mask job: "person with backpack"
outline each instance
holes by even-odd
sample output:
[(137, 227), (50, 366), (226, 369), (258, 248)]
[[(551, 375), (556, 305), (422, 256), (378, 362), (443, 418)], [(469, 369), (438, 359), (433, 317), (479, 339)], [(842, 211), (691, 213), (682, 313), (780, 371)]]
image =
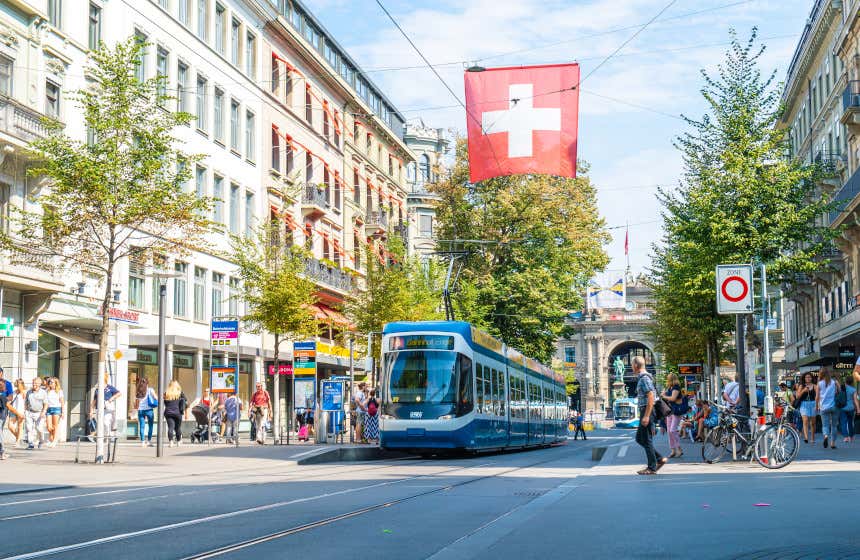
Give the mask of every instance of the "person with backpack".
[(837, 394), (836, 403), (840, 410), (840, 427), (843, 437), (843, 443), (853, 443), (854, 431), (855, 401), (856, 390), (854, 386), (854, 380), (852, 376), (849, 376), (844, 379), (842, 391)]
[(638, 378), (636, 389), (640, 421), (636, 434), (636, 441), (644, 450), (647, 462), (647, 467), (636, 472), (640, 475), (656, 475), (658, 470), (666, 464), (669, 460), (658, 453), (653, 444), (654, 430), (657, 420), (655, 413), (655, 403), (657, 396), (654, 380), (645, 368), (645, 359), (640, 356), (635, 356), (632, 361), (633, 372)]
[(683, 456), (683, 452), (680, 445), (680, 435), (679, 430), (683, 416), (687, 412), (686, 408), (683, 404), (685, 400), (683, 396), (677, 375), (671, 372), (667, 377), (667, 388), (662, 397), (669, 403), (672, 412), (666, 419), (666, 425), (671, 452), (667, 457), (672, 458)]
[(823, 367), (820, 372), (816, 404), (816, 409), (818, 410), (822, 420), (823, 444), (824, 448), (828, 448), (828, 442), (831, 449), (836, 449), (835, 440), (837, 411), (836, 396), (839, 391), (840, 385), (838, 381), (833, 375), (829, 368)]
[(378, 412), (379, 404), (376, 398), (376, 390), (372, 389), (369, 393), (369, 396), (366, 403), (366, 412), (367, 416), (365, 426), (365, 437), (369, 440), (378, 440), (379, 436), (379, 419)]
[(225, 401), (224, 406), (225, 426), (225, 430), (224, 434), (226, 443), (234, 443), (238, 436), (238, 421), (241, 416), (242, 404), (241, 399), (235, 394), (231, 394)]

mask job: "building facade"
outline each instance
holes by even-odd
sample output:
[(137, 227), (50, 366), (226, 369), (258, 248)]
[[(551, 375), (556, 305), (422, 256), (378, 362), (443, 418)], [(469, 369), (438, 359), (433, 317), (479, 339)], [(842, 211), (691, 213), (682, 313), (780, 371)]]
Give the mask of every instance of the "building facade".
[(406, 123), (404, 140), (415, 155), (415, 161), (407, 165), (408, 213), (410, 217), (408, 232), (408, 250), (410, 255), (417, 255), (422, 258), (426, 258), (436, 250), (435, 206), (439, 200), (439, 196), (429, 191), (429, 185), (436, 182), (445, 172), (444, 158), (448, 150), (449, 142), (443, 129), (428, 128), (420, 119), (413, 123)]
[[(403, 117), (301, 2), (257, 0), (74, 0), (22, 0), (0, 4), (0, 197), (3, 227), (8, 227), (9, 205), (21, 206), (44, 185), (25, 173), (32, 164), (25, 152), (26, 144), (42, 133), (41, 117), (59, 118), (72, 138), (85, 139), (84, 120), (66, 94), (83, 87), (87, 52), (102, 42), (111, 45), (132, 37), (148, 45), (138, 71), (142, 78), (164, 75), (176, 108), (196, 116), (193, 124), (175, 131), (186, 152), (205, 155), (195, 168), (187, 190), (215, 198), (211, 219), (222, 227), (207, 237), (207, 246), (160, 262), (127, 260), (116, 269), (110, 339), (111, 349), (131, 349), (130, 358), (110, 362), (111, 382), (125, 393), (118, 411), (121, 432), (133, 433), (137, 423), (132, 410), (135, 380), (144, 375), (154, 384), (157, 377), (158, 280), (150, 276), (155, 269), (167, 269), (177, 276), (167, 281), (167, 339), (169, 376), (179, 381), (189, 399), (200, 397), (209, 384), (209, 367), (225, 358), (216, 354), (210, 358), (210, 319), (243, 314), (238, 274), (229, 259), (229, 235), (252, 235), (259, 225), (271, 219), (283, 224), (284, 242), (307, 247), (306, 274), (317, 283), (320, 303), (315, 311), (319, 320), (318, 361), (321, 377), (347, 372), (350, 359), (344, 342), (349, 324), (335, 308), (362, 282), (367, 246), (374, 258), (387, 259), (381, 240), (407, 224), (406, 167), (414, 158), (402, 139)], [(0, 265), (0, 310), (13, 324), (12, 335), (0, 339), (0, 361), (10, 378), (57, 375), (67, 395), (64, 435), (82, 434), (86, 420), (89, 388), (96, 383), (97, 339), (101, 326), (97, 303), (102, 290), (100, 278), (73, 269), (57, 274), (39, 263), (14, 264), (4, 257)], [(241, 332), (239, 342), (239, 397), (249, 399), (255, 380), (272, 380), (266, 373), (273, 356), (273, 338), (262, 333)], [(282, 403), (289, 402), (289, 383), (282, 383)], [(281, 346), (281, 360), (291, 360), (291, 347)]]

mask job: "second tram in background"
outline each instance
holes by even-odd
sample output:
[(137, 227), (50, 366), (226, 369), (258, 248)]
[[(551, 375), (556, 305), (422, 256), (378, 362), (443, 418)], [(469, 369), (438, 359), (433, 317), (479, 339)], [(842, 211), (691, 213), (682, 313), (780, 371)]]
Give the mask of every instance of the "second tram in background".
[(638, 398), (621, 398), (615, 400), (613, 404), (613, 415), (616, 428), (639, 428)]
[(465, 322), (436, 321), (391, 323), (384, 327), (382, 342), (382, 353), (380, 445), (385, 448), (407, 449), (422, 453), (446, 450), (482, 451), (551, 445), (566, 440), (568, 419), (564, 377), (547, 367), (511, 348), (484, 332)]

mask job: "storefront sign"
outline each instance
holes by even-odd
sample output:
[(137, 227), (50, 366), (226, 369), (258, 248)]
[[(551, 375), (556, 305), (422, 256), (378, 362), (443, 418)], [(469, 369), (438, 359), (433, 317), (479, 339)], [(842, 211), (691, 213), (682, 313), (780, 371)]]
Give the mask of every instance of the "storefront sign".
[(293, 362), (294, 376), (315, 376), (317, 372), (316, 363), (316, 342), (311, 341), (307, 342), (294, 342)]
[(227, 393), (232, 394), (238, 392), (238, 377), (235, 366), (212, 366), (211, 369), (210, 385), (212, 393)]
[(173, 353), (173, 367), (184, 368), (189, 368), (189, 369), (194, 367), (194, 354)]
[(121, 309), (111, 307), (108, 311), (108, 316), (109, 320), (119, 322), (135, 325), (139, 324), (140, 313), (135, 311)]
[(157, 352), (153, 350), (141, 349), (136, 349), (136, 359), (132, 360), (140, 363), (157, 364)]
[[(292, 364), (279, 363), (278, 367), (278, 371), (279, 375), (284, 375), (289, 376), (293, 375), (293, 368)], [(275, 375), (275, 368), (274, 364), (268, 365), (268, 375)]]
[(0, 337), (13, 337), (15, 328), (14, 318), (10, 317), (2, 317), (0, 320)]
[(238, 320), (212, 320), (211, 325), (211, 345), (214, 350), (228, 350), (238, 348), (238, 342), (239, 324)]
[(322, 410), (336, 412), (343, 410), (344, 383), (339, 381), (324, 380), (322, 383)]
[(294, 409), (301, 409), (314, 408), (315, 402), (315, 379), (304, 379), (294, 378)]

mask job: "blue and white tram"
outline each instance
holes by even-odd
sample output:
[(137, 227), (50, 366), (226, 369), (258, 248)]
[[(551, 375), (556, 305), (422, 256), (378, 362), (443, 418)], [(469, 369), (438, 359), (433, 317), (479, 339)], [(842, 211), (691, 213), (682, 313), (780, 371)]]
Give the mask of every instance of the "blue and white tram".
[(484, 332), (465, 322), (434, 321), (430, 322), (399, 322), (386, 325), (383, 331), (382, 354), (380, 443), (383, 448), (423, 451), (444, 450), (465, 450), (476, 451), (551, 445), (565, 440), (567, 435), (567, 403), (564, 378), (547, 367), (511, 348)]
[(639, 428), (638, 399), (634, 398), (620, 398), (615, 400), (613, 404), (613, 415), (616, 428)]

